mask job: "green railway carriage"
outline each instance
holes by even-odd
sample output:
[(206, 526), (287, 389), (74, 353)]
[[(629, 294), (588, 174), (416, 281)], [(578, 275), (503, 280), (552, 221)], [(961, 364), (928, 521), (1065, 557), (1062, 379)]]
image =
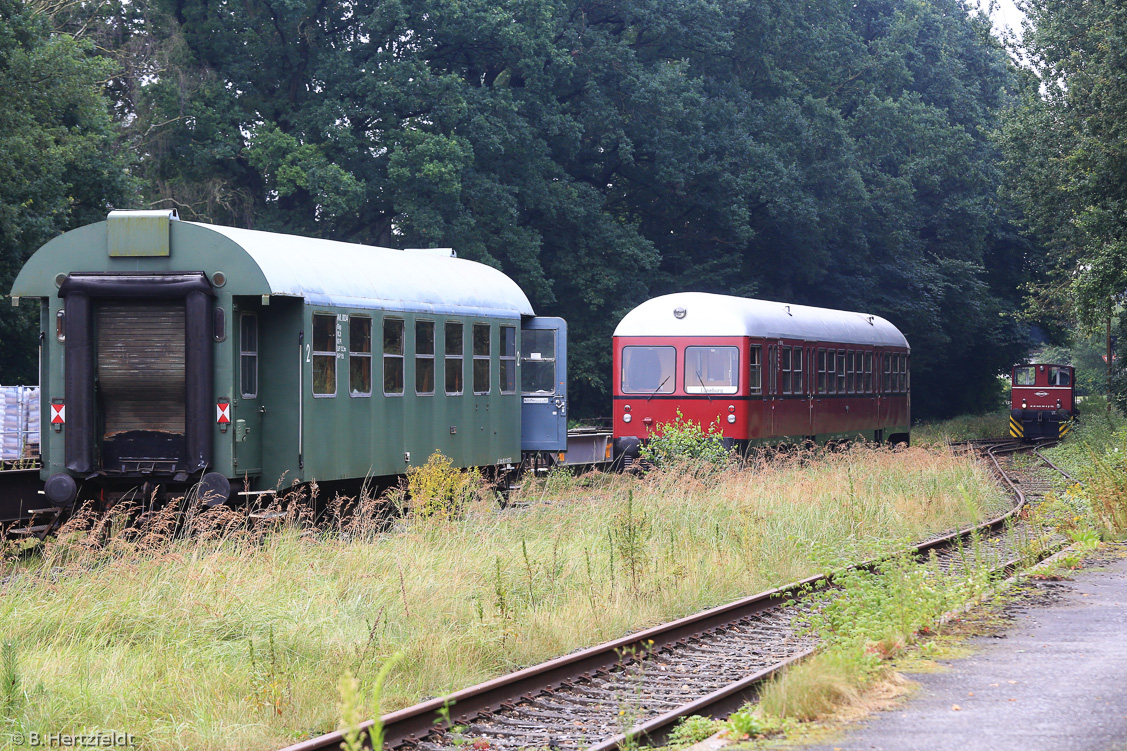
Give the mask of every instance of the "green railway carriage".
[[(438, 450), (463, 467), (517, 464), (523, 449), (561, 450), (555, 425), (566, 419), (563, 321), (535, 317), (526, 295), (497, 269), (459, 258), (449, 249), (395, 250), (180, 221), (169, 211), (119, 212), (104, 221), (68, 232), (41, 247), (22, 269), (12, 288), (13, 302), (35, 297), (41, 304), (42, 474), (49, 499), (65, 508), (77, 498), (113, 499), (147, 486), (176, 494), (196, 485), (217, 501), (235, 492), (256, 492), (299, 481), (332, 481), (401, 474)], [(531, 425), (522, 426), (522, 401), (542, 406)], [(525, 337), (547, 342), (522, 358), (519, 350)]]

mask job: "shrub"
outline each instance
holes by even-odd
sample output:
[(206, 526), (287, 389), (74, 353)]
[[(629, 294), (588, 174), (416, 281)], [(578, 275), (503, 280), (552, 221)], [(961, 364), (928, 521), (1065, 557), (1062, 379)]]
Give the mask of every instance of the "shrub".
[(412, 515), (421, 518), (453, 519), (460, 515), (468, 504), (476, 497), (482, 485), (481, 474), (475, 470), (464, 471), (452, 466), (452, 460), (436, 450), (423, 466), (407, 468), (408, 508)]
[(679, 409), (673, 422), (657, 424), (655, 431), (657, 435), (641, 448), (641, 458), (659, 467), (688, 464), (708, 468), (719, 468), (728, 464), (732, 457), (732, 451), (723, 445), (724, 439), (719, 427), (719, 420), (709, 425), (706, 432), (699, 423), (685, 419)]

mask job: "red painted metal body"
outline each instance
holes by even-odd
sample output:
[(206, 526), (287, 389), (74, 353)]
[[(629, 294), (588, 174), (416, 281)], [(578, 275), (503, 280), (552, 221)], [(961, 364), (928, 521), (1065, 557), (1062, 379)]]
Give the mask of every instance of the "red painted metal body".
[[(725, 437), (739, 444), (779, 441), (826, 440), (857, 437), (888, 438), (893, 430), (906, 434), (909, 421), (908, 348), (876, 347), (852, 344), (744, 337), (641, 337), (620, 336), (614, 338), (614, 438), (644, 441), (654, 436), (659, 425), (673, 421), (679, 415), (706, 428), (712, 424)], [(695, 347), (714, 349), (732, 347), (738, 354), (738, 378), (728, 393), (709, 392), (712, 387), (693, 383), (692, 369), (686, 366), (688, 348)], [(661, 371), (670, 380), (660, 388), (629, 383), (624, 368), (624, 352), (629, 348), (670, 347), (675, 354), (674, 366)], [(755, 359), (759, 361), (758, 379), (753, 372)], [(752, 388), (757, 379), (761, 388)]]
[(1072, 366), (1044, 363), (1015, 365), (1011, 374), (1011, 406), (1010, 433), (1012, 437), (1030, 440), (1042, 438), (1055, 439), (1063, 437), (1068, 431), (1072, 420), (1077, 414), (1074, 391), (1074, 370)]

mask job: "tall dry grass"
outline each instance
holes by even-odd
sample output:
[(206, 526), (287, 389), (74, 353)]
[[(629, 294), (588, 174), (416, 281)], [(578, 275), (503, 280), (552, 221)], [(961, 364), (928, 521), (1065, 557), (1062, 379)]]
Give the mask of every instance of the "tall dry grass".
[(9, 710), (8, 729), (30, 731), (131, 731), (147, 748), (232, 749), (271, 747), (338, 727), (337, 685), (347, 672), (369, 686), (389, 655), (404, 655), (383, 689), (383, 708), (390, 710), (600, 641), (875, 554), (986, 515), (1006, 501), (974, 458), (947, 450), (856, 448), (816, 458), (795, 453), (710, 475), (672, 469), (643, 476), (552, 477), (527, 484), (503, 511), (482, 492), (459, 519), (407, 516), (386, 524), (388, 499), (336, 500), (328, 517), (315, 521), (306, 498), (294, 497), (278, 502), (286, 516), (257, 526), (244, 512), (167, 509), (129, 527), (125, 510), (104, 519), (81, 519), (29, 558), (10, 551), (0, 597), (0, 625), (13, 650), (20, 691)]

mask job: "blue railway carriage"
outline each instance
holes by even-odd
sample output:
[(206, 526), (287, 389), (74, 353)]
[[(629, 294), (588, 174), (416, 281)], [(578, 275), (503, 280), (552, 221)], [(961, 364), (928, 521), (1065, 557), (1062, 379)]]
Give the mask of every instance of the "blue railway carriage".
[[(456, 257), (451, 249), (397, 250), (180, 221), (173, 211), (116, 212), (103, 221), (68, 232), (39, 248), (21, 271), (12, 288), (13, 303), (32, 297), (41, 309), (42, 475), (49, 500), (64, 509), (80, 498), (112, 501), (132, 492), (179, 494), (195, 486), (210, 501), (222, 502), (237, 492), (253, 493), (296, 482), (321, 482), (399, 475), (439, 450), (459, 467), (517, 465), (523, 450), (560, 451), (566, 447), (565, 330), (560, 319), (538, 318), (518, 285), (495, 268)], [(520, 357), (524, 340), (534, 340), (536, 352)], [(522, 374), (534, 391), (522, 395)]]

